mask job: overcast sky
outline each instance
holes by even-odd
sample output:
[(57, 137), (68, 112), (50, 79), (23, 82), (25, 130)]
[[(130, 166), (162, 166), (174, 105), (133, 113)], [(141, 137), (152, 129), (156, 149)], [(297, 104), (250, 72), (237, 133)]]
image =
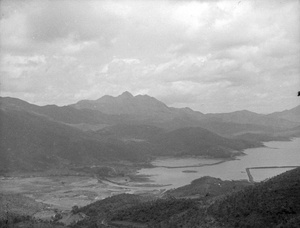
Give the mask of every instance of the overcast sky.
[(40, 105), (50, 104), (65, 105), (84, 99), (97, 99), (106, 94), (115, 96), (125, 91), (130, 91), (133, 95), (147, 94), (156, 98), (173, 107), (188, 107), (205, 113), (212, 112), (227, 112), (246, 109), (260, 113), (267, 113), (292, 108), (300, 104), (300, 98), (296, 96), (300, 86), (300, 0), (277, 0), (179, 1), (137, 0), (133, 1), (119, 0), (104, 1), (88, 0), (37, 1), (1, 0), (1, 18), (0, 24), (1, 38), (1, 66), (1, 96), (16, 97)]

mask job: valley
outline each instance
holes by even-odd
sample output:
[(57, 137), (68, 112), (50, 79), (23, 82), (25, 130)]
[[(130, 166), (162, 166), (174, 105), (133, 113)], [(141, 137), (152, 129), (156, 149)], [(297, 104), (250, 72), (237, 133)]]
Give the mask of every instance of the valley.
[(0, 0), (0, 228), (300, 228), (300, 20), (300, 0), (277, 1), (225, 0), (141, 0), (51, 0)]
[[(159, 198), (163, 196), (166, 191), (187, 185), (197, 178), (205, 176), (219, 177), (223, 180), (243, 180), (247, 181), (247, 171), (251, 168), (252, 181), (260, 181), (277, 175), (295, 167), (285, 167), (285, 169), (268, 169), (269, 172), (262, 172), (258, 173), (250, 165), (257, 166), (263, 164), (285, 165), (300, 164), (297, 147), (299, 145), (300, 139), (298, 138), (288, 142), (272, 142), (266, 143), (267, 147), (263, 148), (251, 149), (244, 151), (245, 155), (237, 157), (233, 160), (216, 159), (201, 157), (163, 158), (152, 161), (151, 164), (136, 166), (132, 164), (125, 163), (109, 163), (96, 167), (78, 167), (71, 170), (49, 170), (45, 172), (11, 173), (1, 177), (0, 182), (0, 192), (3, 194), (20, 194), (33, 199), (37, 202), (47, 205), (44, 210), (34, 215), (36, 218), (49, 219), (55, 214), (55, 211), (68, 212), (75, 205), (81, 207), (89, 204), (112, 196), (126, 193), (155, 198)], [(271, 153), (273, 153), (273, 160), (267, 159)], [(284, 161), (283, 157), (289, 158)]]
[[(145, 95), (134, 96), (126, 92), (117, 97), (105, 96), (95, 101), (82, 101), (72, 105), (60, 107), (54, 105), (46, 106), (37, 106), (15, 98), (1, 98), (0, 113), (1, 118), (0, 153), (0, 194), (7, 202), (1, 204), (0, 217), (5, 219), (5, 211), (10, 211), (13, 216), (31, 216), (39, 221), (62, 222), (66, 225), (83, 220), (90, 212), (78, 213), (93, 205), (113, 201), (119, 197), (121, 201), (116, 203), (117, 205), (124, 200), (124, 209), (129, 196), (129, 205), (138, 205), (142, 202), (164, 199), (163, 204), (177, 205), (180, 211), (187, 207), (194, 207), (196, 202), (184, 201), (185, 199), (202, 201), (206, 196), (214, 202), (216, 197), (239, 190), (279, 174), (290, 169), (256, 169), (254, 167), (299, 166), (300, 162), (298, 151), (300, 143), (300, 123), (289, 120), (281, 117), (280, 113), (273, 116), (244, 111), (221, 114), (205, 114), (188, 109), (178, 109), (169, 107), (152, 97)], [(134, 225), (144, 227), (142, 221), (118, 221), (124, 217), (118, 215), (113, 223), (117, 226)], [(101, 211), (100, 222), (104, 224), (106, 218), (112, 218), (110, 212)], [(21, 201), (30, 202), (29, 207), (20, 206), (17, 199)], [(298, 106), (292, 110), (293, 114), (299, 111)], [(113, 209), (109, 206), (107, 210), (119, 210), (119, 206)], [(184, 200), (174, 202), (172, 197)], [(283, 117), (291, 117), (285, 111)], [(208, 206), (206, 201), (203, 206)]]
[(147, 177), (135, 174), (129, 173), (126, 176), (122, 175), (118, 175), (100, 176), (94, 173), (68, 171), (64, 170), (54, 170), (56, 171), (40, 172), (33, 172), (25, 174), (19, 174), (15, 173), (7, 174), (0, 178), (0, 192), (6, 194), (21, 194), (31, 198), (39, 202), (49, 205), (52, 210), (70, 210), (75, 205), (80, 206), (84, 206), (92, 202), (109, 197), (114, 195), (126, 193), (137, 194), (155, 194), (159, 195), (165, 186), (156, 184), (149, 181)]

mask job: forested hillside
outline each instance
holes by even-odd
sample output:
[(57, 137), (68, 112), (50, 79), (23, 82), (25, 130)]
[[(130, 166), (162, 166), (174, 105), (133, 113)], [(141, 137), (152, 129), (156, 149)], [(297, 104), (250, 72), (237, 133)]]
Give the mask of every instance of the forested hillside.
[[(151, 201), (141, 202), (128, 208), (112, 210), (109, 224), (116, 224), (120, 227), (127, 227), (126, 224), (130, 224), (134, 227), (141, 227), (141, 223), (147, 227), (223, 227), (299, 227), (300, 223), (300, 167), (275, 177), (265, 182), (253, 185), (247, 184), (240, 185), (232, 182), (231, 189), (227, 189), (230, 183), (226, 182), (213, 180), (203, 185), (203, 181), (210, 178), (203, 178), (196, 181), (189, 186), (182, 187), (169, 192), (169, 198)], [(188, 194), (192, 193), (199, 192), (198, 197), (193, 199), (175, 198), (184, 196), (190, 188)], [(213, 185), (223, 185), (223, 191), (219, 190), (216, 195)], [(197, 183), (196, 182), (202, 182), (198, 190), (194, 187)], [(204, 196), (202, 194), (205, 190), (212, 193)], [(176, 195), (175, 192), (180, 192), (180, 195)], [(234, 185), (238, 187), (233, 188)], [(99, 203), (99, 210), (101, 208)]]
[[(97, 165), (113, 161), (148, 162), (156, 157), (163, 156), (173, 156), (194, 155), (224, 158), (231, 158), (242, 154), (244, 149), (263, 146), (263, 141), (280, 140), (287, 140), (291, 137), (300, 135), (299, 123), (281, 119), (274, 116), (268, 116), (245, 111), (221, 114), (204, 114), (188, 108), (173, 108), (152, 97), (145, 95), (132, 96), (128, 91), (116, 97), (106, 96), (93, 101), (81, 101), (72, 105), (59, 107), (55, 105), (38, 106), (19, 99), (7, 97), (0, 99), (0, 117), (1, 121), (0, 138), (0, 171), (4, 172), (25, 170), (29, 171), (81, 165)], [(290, 111), (295, 114), (298, 109), (296, 108)]]
[[(202, 227), (206, 228), (213, 227), (217, 228), (246, 227), (282, 227), (287, 228), (300, 226), (300, 168), (297, 168), (277, 176), (267, 181), (252, 185), (240, 182), (229, 182), (207, 177), (194, 181), (191, 185), (185, 186), (166, 193), (165, 198), (157, 198), (125, 194), (110, 197), (93, 203), (81, 208), (74, 208), (72, 213), (83, 213), (87, 215), (85, 219), (71, 226), (75, 228), (109, 227), (164, 227), (169, 228), (184, 227), (188, 228), (193, 227)], [(19, 217), (15, 221), (9, 221), (17, 227), (30, 227), (28, 224), (42, 225), (39, 227), (48, 227), (44, 224), (32, 219), (30, 216)], [(57, 223), (53, 222), (53, 227), (59, 227)], [(190, 198), (192, 192), (196, 197)], [(3, 216), (1, 222), (5, 222)], [(224, 187), (215, 187), (219, 185)], [(36, 205), (33, 210), (36, 210)]]

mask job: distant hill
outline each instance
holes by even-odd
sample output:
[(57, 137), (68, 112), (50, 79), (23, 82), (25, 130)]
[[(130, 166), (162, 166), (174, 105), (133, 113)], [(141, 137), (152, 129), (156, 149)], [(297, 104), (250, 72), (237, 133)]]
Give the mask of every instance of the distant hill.
[(244, 149), (263, 146), (263, 144), (259, 142), (250, 141), (242, 139), (231, 139), (220, 136), (205, 129), (198, 127), (182, 128), (172, 131), (167, 131), (161, 128), (145, 125), (117, 125), (105, 128), (96, 132), (94, 134), (105, 138), (109, 141), (115, 139), (120, 140), (126, 144), (131, 150), (138, 151), (154, 157), (159, 156), (181, 156), (188, 155), (230, 158), (241, 154)]
[(280, 112), (276, 112), (268, 115), (270, 117), (274, 118), (278, 118), (287, 120), (300, 123), (300, 105), (294, 108), (289, 110), (285, 110)]
[[(186, 127), (201, 127), (224, 136), (231, 136), (248, 133), (268, 134), (270, 135), (300, 126), (300, 122), (294, 122), (271, 115), (264, 115), (246, 111), (238, 111), (230, 113), (210, 114), (206, 114), (187, 108), (175, 108), (169, 107), (160, 101), (147, 95), (140, 95), (134, 96), (128, 92), (124, 93), (116, 97), (106, 95), (96, 100), (84, 100), (68, 106), (59, 107), (55, 105), (37, 106), (15, 98), (0, 98), (0, 107), (5, 108), (23, 110), (44, 116), (54, 121), (61, 122), (86, 131), (91, 130), (95, 131), (103, 128), (107, 126), (120, 125), (150, 125), (169, 130), (173, 130)], [(295, 108), (292, 115), (298, 115)]]
[(225, 138), (200, 128), (188, 128), (178, 129), (171, 132), (167, 132), (163, 129), (154, 126), (142, 125), (126, 125), (122, 124), (110, 126), (96, 132), (90, 131), (85, 132), (49, 117), (32, 111), (32, 109), (25, 110), (7, 105), (1, 106), (0, 113), (1, 122), (0, 139), (0, 166), (2, 172), (20, 170), (43, 170), (58, 167), (81, 165), (88, 165), (99, 164), (108, 161), (117, 161), (124, 160), (136, 162), (139, 161), (146, 161), (151, 157), (156, 156), (189, 154), (196, 155), (204, 155), (218, 157), (229, 157), (233, 155), (233, 150), (242, 150), (246, 148), (261, 145), (256, 143), (246, 143), (242, 140), (235, 140)]
[(1, 125), (0, 136), (0, 166), (2, 171), (9, 170), (26, 170), (45, 169), (74, 164), (80, 165), (87, 164), (95, 164), (106, 161), (129, 160), (136, 161), (140, 159), (144, 160), (144, 154), (140, 153), (129, 148), (121, 141), (107, 142), (89, 133), (81, 131), (77, 129), (58, 122), (52, 121), (44, 117), (23, 111), (11, 110), (0, 110)]
[[(269, 115), (263, 115), (245, 111), (221, 114), (204, 114), (188, 108), (172, 108), (154, 98), (147, 95), (132, 96), (128, 91), (116, 97), (106, 96), (94, 101), (80, 101), (75, 104), (61, 107), (54, 105), (38, 106), (19, 99), (7, 97), (0, 97), (0, 116), (1, 120), (0, 141), (0, 164), (2, 170), (13, 169), (24, 169), (28, 170), (55, 167), (68, 164), (89, 164), (106, 161), (118, 160), (145, 161), (154, 156), (171, 155), (205, 155), (217, 157), (229, 157), (234, 155), (234, 151), (240, 152), (247, 148), (262, 146), (262, 141), (279, 140), (286, 140), (290, 137), (300, 136), (300, 123), (289, 121)], [(299, 107), (289, 111), (296, 115)]]
[(231, 139), (220, 136), (205, 129), (198, 127), (192, 127), (188, 128), (183, 128), (179, 129), (169, 132), (158, 135), (150, 141), (159, 145), (162, 149), (160, 150), (165, 152), (169, 151), (168, 154), (179, 155), (202, 155), (217, 157), (229, 157), (233, 156), (237, 154), (246, 148), (262, 146), (262, 144), (258, 143), (251, 143), (243, 140)]
[[(92, 125), (101, 124), (114, 124), (119, 123), (120, 117), (121, 116), (117, 116), (105, 114), (99, 111), (87, 110), (89, 109), (78, 110), (70, 106), (64, 106), (60, 107), (55, 105), (37, 106), (16, 98), (6, 97), (0, 97), (0, 105), (1, 109), (6, 110), (10, 110), (25, 111), (33, 114), (42, 116), (46, 117), (50, 120), (61, 122), (67, 124), (88, 124)], [(122, 118), (126, 119), (125, 117)]]
[[(245, 110), (229, 113), (205, 114), (193, 110), (189, 108), (175, 108), (169, 107), (160, 101), (147, 95), (140, 95), (134, 96), (128, 92), (125, 92), (117, 97), (107, 96), (108, 95), (102, 97), (97, 100), (84, 100), (70, 106), (80, 110), (86, 109), (91, 110), (96, 110), (106, 114), (119, 115), (123, 121), (125, 116), (129, 118), (126, 121), (127, 124), (152, 125), (169, 130), (174, 130), (186, 127), (201, 127), (209, 130), (215, 133), (223, 135), (236, 135), (248, 133), (259, 134), (267, 134), (271, 137), (272, 135), (295, 127), (300, 125), (300, 123), (288, 119), (278, 118), (276, 116), (270, 115), (259, 114)], [(300, 116), (299, 114), (293, 112), (295, 116)]]
[[(248, 141), (259, 142), (279, 141), (289, 141), (289, 137), (287, 136), (281, 135), (275, 136), (277, 135), (264, 134), (263, 132), (262, 134), (256, 133), (244, 133), (246, 134), (241, 134), (236, 137), (236, 138), (241, 139)], [(293, 134), (292, 132), (289, 132), (289, 136), (292, 136)], [(296, 135), (296, 134), (294, 135), (295, 137)]]
[[(205, 118), (219, 122), (239, 123), (240, 124), (252, 124), (262, 126), (272, 127), (274, 129), (283, 129), (295, 127), (295, 123), (289, 120), (285, 119), (279, 119), (273, 115), (269, 115), (259, 114), (245, 110), (241, 110), (243, 111), (238, 111), (229, 113), (209, 114), (205, 114)], [(299, 119), (300, 117), (300, 112), (299, 114)]]
[(168, 119), (174, 115), (171, 109), (163, 103), (154, 98), (147, 95), (140, 95), (134, 96), (128, 92), (124, 92), (124, 93), (116, 97), (109, 96), (107, 95), (102, 97), (95, 101), (87, 100), (80, 101), (75, 104), (70, 106), (79, 109), (84, 109), (97, 110), (107, 114), (120, 115), (124, 114), (136, 116), (142, 116), (146, 119), (156, 119), (160, 121), (163, 121)]
[[(296, 123), (292, 120), (282, 118), (278, 119), (275, 115), (269, 115), (259, 114), (245, 110), (230, 113), (204, 114), (188, 108), (175, 108), (169, 107), (160, 101), (147, 95), (140, 95), (134, 96), (128, 92), (125, 92), (116, 97), (106, 95), (96, 100), (83, 100), (69, 106), (80, 109), (98, 110), (105, 114), (122, 115), (130, 115), (134, 116), (138, 119), (149, 120), (160, 123), (162, 122), (166, 125), (169, 121), (171, 130), (172, 128), (172, 121), (181, 123), (187, 127), (189, 123), (191, 124), (195, 122), (211, 122), (245, 124), (260, 126), (265, 126), (273, 129), (274, 130), (290, 128), (295, 127)], [(288, 113), (293, 113), (295, 119), (300, 118), (298, 109), (292, 110)], [(182, 125), (177, 127), (179, 128), (183, 126)]]
[(165, 130), (161, 128), (155, 126), (147, 125), (140, 125), (120, 124), (116, 124), (118, 125), (109, 126), (97, 131), (96, 133), (107, 137), (112, 137), (119, 138), (123, 140), (133, 141), (135, 140), (139, 141), (140, 140), (148, 140), (155, 137), (159, 134), (161, 134), (166, 131)]

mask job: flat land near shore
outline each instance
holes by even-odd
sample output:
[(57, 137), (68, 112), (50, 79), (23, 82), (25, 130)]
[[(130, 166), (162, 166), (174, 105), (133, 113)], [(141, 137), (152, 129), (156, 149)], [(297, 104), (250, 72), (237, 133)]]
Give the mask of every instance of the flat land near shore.
[(139, 182), (135, 181), (132, 181), (128, 178), (124, 180), (126, 178), (99, 178), (88, 175), (60, 175), (58, 176), (28, 176), (26, 177), (18, 176), (0, 177), (0, 193), (7, 194), (20, 194), (31, 198), (38, 202), (46, 204), (52, 209), (65, 210), (70, 210), (74, 205), (83, 206), (98, 200), (103, 199), (118, 194), (126, 193), (141, 194), (159, 194), (164, 190), (163, 186), (152, 185), (151, 182), (145, 182), (147, 178), (145, 177), (136, 177)]

